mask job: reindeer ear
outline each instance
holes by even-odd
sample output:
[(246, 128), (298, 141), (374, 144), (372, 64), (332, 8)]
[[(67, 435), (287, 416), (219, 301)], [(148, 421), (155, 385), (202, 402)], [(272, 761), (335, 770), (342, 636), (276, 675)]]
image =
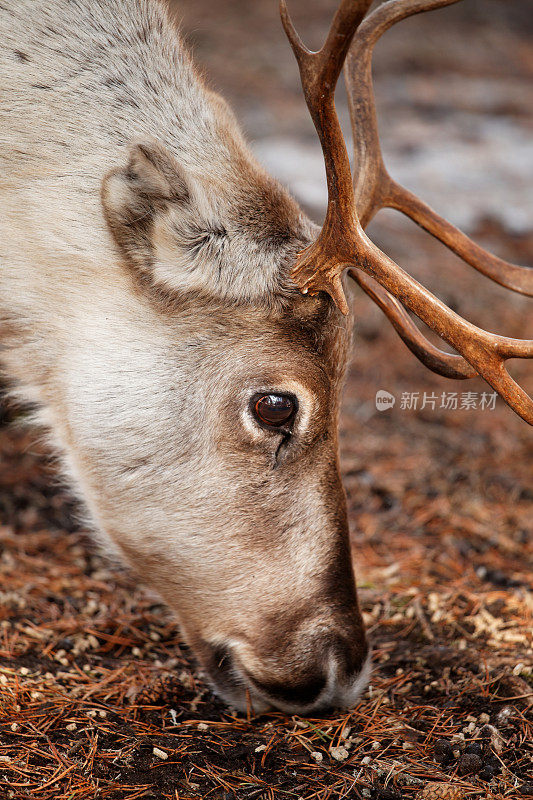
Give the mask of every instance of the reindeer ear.
[(172, 153), (156, 142), (140, 142), (131, 147), (125, 164), (111, 171), (103, 180), (102, 199), (105, 217), (127, 265), (141, 278), (143, 286), (153, 286), (170, 298), (192, 293), (248, 301), (256, 298), (269, 302), (273, 293), (282, 291), (287, 262), (293, 260), (296, 251), (309, 242), (307, 237), (290, 231), (303, 231), (300, 213), (277, 187), (260, 173), (246, 184), (248, 193), (245, 198), (237, 184), (221, 185), (214, 165), (212, 178), (180, 164)]
[(113, 170), (105, 177), (102, 187), (102, 200), (106, 219), (117, 242), (129, 260), (144, 272), (149, 271), (154, 259), (153, 244), (153, 232), (157, 216), (165, 214), (171, 204), (187, 204), (190, 200), (190, 193), (184, 173), (176, 159), (163, 146), (156, 142), (139, 142), (132, 145), (126, 165)]

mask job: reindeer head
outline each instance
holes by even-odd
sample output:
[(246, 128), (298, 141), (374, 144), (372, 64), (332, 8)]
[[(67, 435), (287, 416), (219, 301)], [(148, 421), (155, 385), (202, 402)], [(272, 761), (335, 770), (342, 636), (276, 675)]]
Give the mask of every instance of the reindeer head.
[[(290, 711), (305, 711), (328, 704), (351, 704), (366, 681), (367, 647), (357, 601), (349, 547), (345, 500), (339, 473), (337, 432), (340, 394), (350, 346), (352, 319), (343, 316), (327, 296), (304, 297), (288, 277), (298, 252), (311, 243), (317, 231), (283, 190), (235, 145), (236, 134), (218, 136), (232, 142), (231, 175), (196, 172), (157, 142), (134, 143), (123, 166), (114, 169), (103, 182), (103, 201), (106, 217), (126, 263), (144, 319), (151, 318), (147, 340), (119, 345), (128, 363), (115, 369), (116, 392), (106, 398), (109, 424), (115, 430), (97, 496), (99, 524), (142, 577), (147, 578), (178, 614), (184, 633), (221, 697), (243, 709), (249, 692), (256, 710), (270, 703)], [(137, 409), (120, 410), (132, 396), (132, 371), (136, 373)], [(127, 416), (119, 447), (115, 428)]]
[[(511, 288), (532, 293), (531, 278), (525, 269), (496, 261), (390, 180), (379, 155), (370, 82), (370, 53), (376, 38), (397, 19), (456, 0), (394, 0), (381, 6), (361, 23), (371, 0), (342, 0), (323, 49), (313, 54), (300, 43), (282, 3), (282, 18), (300, 66), (305, 95), (324, 148), (330, 200), (325, 224), (319, 234), (286, 193), (259, 168), (247, 152), (231, 118), (217, 99), (210, 99), (219, 152), (204, 146), (204, 164), (184, 163), (176, 152), (152, 140), (133, 144), (127, 158), (106, 177), (102, 191), (105, 213), (132, 282), (132, 327), (123, 326), (121, 347), (110, 350), (116, 382), (106, 397), (98, 469), (93, 471), (94, 515), (125, 557), (160, 593), (177, 613), (187, 638), (223, 699), (244, 709), (248, 693), (256, 709), (272, 704), (288, 711), (306, 712), (329, 704), (352, 704), (366, 681), (367, 646), (358, 607), (350, 557), (345, 501), (339, 473), (337, 430), (340, 394), (349, 351), (352, 322), (342, 280), (345, 268), (387, 314), (411, 349), (431, 368), (449, 377), (465, 378), (480, 373), (528, 421), (533, 421), (531, 402), (503, 370), (503, 358), (532, 356), (533, 345), (486, 334), (455, 315), (373, 245), (361, 228), (381, 205), (392, 205), (415, 218), (478, 269)], [(333, 100), (335, 85), (352, 42), (348, 78), (356, 147), (355, 191)], [(402, 303), (454, 346), (462, 355), (445, 353), (432, 346), (415, 327)], [(106, 424), (114, 430), (113, 446), (106, 449)], [(98, 394), (85, 403), (104, 402)], [(143, 331), (137, 320), (142, 307)]]

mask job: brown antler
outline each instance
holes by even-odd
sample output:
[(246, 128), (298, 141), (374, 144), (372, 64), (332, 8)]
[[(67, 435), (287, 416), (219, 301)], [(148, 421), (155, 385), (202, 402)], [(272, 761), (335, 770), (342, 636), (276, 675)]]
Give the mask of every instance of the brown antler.
[(360, 270), (350, 269), (348, 274), (383, 311), (404, 342), (417, 358), (429, 369), (447, 378), (464, 379), (474, 377), (477, 373), (461, 356), (448, 353), (439, 349), (426, 339), (414, 323), (400, 302), (386, 291), (372, 278)]
[[(317, 240), (300, 254), (292, 274), (293, 280), (305, 292), (327, 291), (345, 314), (348, 310), (341, 279), (346, 266), (356, 268), (352, 273), (363, 288), (384, 309), (414, 353), (430, 368), (451, 377), (471, 377), (469, 365), (493, 387), (516, 413), (533, 425), (533, 400), (510, 376), (504, 365), (508, 358), (533, 358), (533, 341), (516, 340), (486, 332), (460, 317), (403, 270), (368, 239), (359, 221), (346, 148), (334, 104), (335, 87), (349, 46), (370, 2), (358, 0), (342, 0), (323, 48), (311, 53), (301, 42), (288, 15), (285, 2), (281, 0), (282, 21), (298, 62), (306, 101), (322, 144), (328, 181), (328, 207), (325, 221)], [(394, 205), (418, 220), (424, 219), (424, 225), (446, 242), (451, 234), (456, 252), (464, 252), (465, 239), (469, 247), (478, 248), (450, 225), (444, 232), (438, 218), (421, 203), (392, 182), (385, 170), (379, 147), (370, 79), (370, 58), (372, 46), (382, 33), (396, 21), (416, 12), (450, 4), (456, 0), (390, 0), (372, 13), (362, 25), (354, 45), (350, 73), (360, 94), (351, 97), (358, 172), (355, 179), (357, 204), (365, 224), (382, 205)], [(429, 343), (416, 328), (399, 304), (398, 300), (457, 350), (462, 357), (444, 353)], [(528, 270), (501, 262), (507, 270), (499, 269), (500, 259), (482, 263), (483, 271), (506, 285), (516, 281), (516, 269), (527, 284)], [(468, 262), (481, 269), (477, 251)], [(363, 123), (363, 136), (357, 137), (360, 112)], [(369, 276), (383, 288), (378, 289)]]
[[(353, 37), (372, 0), (342, 0), (334, 19), (324, 46), (317, 52), (309, 51), (303, 44), (295, 30), (287, 10), (285, 0), (280, 1), (280, 11), (283, 25), (298, 62), (305, 99), (321, 142), (325, 162), (328, 187), (328, 204), (325, 221), (317, 241), (301, 254), (299, 263), (292, 276), (305, 293), (310, 288), (313, 292), (323, 290), (328, 292), (345, 315), (348, 309), (341, 280), (343, 268), (353, 263), (353, 249), (357, 241), (354, 233), (358, 225), (348, 156), (344, 139), (335, 108), (334, 95), (337, 82)], [(312, 275), (314, 279), (312, 285), (303, 277)], [(321, 264), (320, 271), (316, 270), (316, 263)], [(344, 257), (343, 265), (339, 268), (343, 253)]]
[(384, 164), (380, 146), (371, 73), (371, 61), (374, 46), (380, 37), (395, 23), (415, 14), (453, 4), (459, 0), (396, 0), (382, 4), (364, 20), (359, 29), (357, 39), (347, 56), (345, 77), (349, 100), (354, 146), (354, 181), (355, 201), (361, 225), (365, 228), (377, 211), (384, 207), (391, 207), (405, 214), (448, 247), (466, 262), (494, 281), (507, 288), (526, 295), (533, 296), (533, 269), (509, 263), (489, 253), (436, 213), (420, 199), (393, 180), (389, 175)]

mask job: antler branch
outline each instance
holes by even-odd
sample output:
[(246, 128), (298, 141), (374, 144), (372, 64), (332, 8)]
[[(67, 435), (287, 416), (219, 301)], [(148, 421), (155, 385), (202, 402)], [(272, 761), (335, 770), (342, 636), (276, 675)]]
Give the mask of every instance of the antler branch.
[(425, 337), (414, 323), (401, 303), (378, 284), (373, 278), (357, 269), (350, 269), (348, 273), (385, 314), (404, 342), (414, 355), (429, 369), (444, 377), (455, 379), (466, 379), (475, 376), (476, 372), (461, 356), (440, 350)]
[[(302, 252), (292, 277), (304, 292), (327, 291), (344, 314), (349, 312), (341, 281), (342, 268), (338, 268), (338, 259), (342, 258), (340, 248), (344, 253), (346, 267), (351, 261), (351, 254), (355, 241), (352, 234), (357, 219), (355, 208), (349, 160), (344, 139), (335, 108), (334, 93), (352, 39), (372, 0), (342, 0), (333, 21), (325, 43), (319, 51), (313, 52), (306, 48), (295, 30), (284, 0), (280, 1), (280, 12), (283, 25), (298, 62), (305, 99), (322, 145), (326, 169), (328, 188), (328, 205), (325, 221), (318, 239)], [(320, 272), (316, 271), (316, 263), (321, 264)], [(329, 253), (335, 254), (331, 260)], [(309, 284), (308, 278), (314, 278)]]
[(403, 213), (448, 247), (467, 263), (494, 281), (509, 289), (533, 297), (533, 269), (504, 261), (483, 249), (457, 228), (441, 217), (426, 204), (390, 177), (384, 164), (380, 146), (371, 72), (371, 61), (374, 47), (379, 38), (395, 23), (415, 14), (453, 4), (459, 0), (390, 0), (380, 6), (365, 19), (358, 30), (357, 40), (347, 55), (345, 80), (348, 92), (354, 144), (354, 182), (355, 202), (363, 229), (380, 208), (391, 207)]
[(365, 255), (363, 266), (359, 255), (355, 261), (384, 288), (455, 349), (500, 395), (511, 408), (529, 424), (533, 425), (533, 400), (511, 377), (505, 367), (505, 361), (511, 358), (533, 358), (533, 340), (519, 340), (493, 334), (477, 327), (454, 312), (403, 270), (370, 241), (362, 231)]
[[(533, 400), (508, 374), (504, 362), (510, 358), (533, 358), (533, 342), (513, 339), (486, 332), (460, 317), (403, 270), (368, 239), (359, 221), (358, 210), (364, 227), (379, 208), (388, 205), (404, 212), (444, 242), (478, 269), (509, 288), (531, 294), (529, 281), (533, 272), (490, 256), (390, 178), (384, 166), (378, 139), (375, 107), (371, 84), (371, 51), (379, 36), (395, 22), (415, 13), (452, 4), (458, 0), (391, 0), (379, 7), (362, 23), (351, 51), (348, 83), (355, 148), (355, 191), (352, 186), (348, 155), (334, 104), (335, 87), (349, 46), (370, 3), (365, 0), (342, 0), (323, 48), (315, 53), (306, 49), (297, 34), (282, 0), (281, 11), (284, 26), (298, 61), (306, 101), (323, 147), (328, 183), (328, 207), (324, 224), (317, 240), (300, 254), (292, 274), (294, 281), (305, 292), (327, 291), (345, 314), (348, 309), (341, 280), (345, 267), (353, 266), (352, 276), (385, 312), (411, 350), (430, 368), (449, 377), (469, 378), (475, 373), (481, 375), (523, 419), (533, 425)], [(414, 325), (400, 303), (415, 314), (461, 355), (446, 354), (433, 346)]]

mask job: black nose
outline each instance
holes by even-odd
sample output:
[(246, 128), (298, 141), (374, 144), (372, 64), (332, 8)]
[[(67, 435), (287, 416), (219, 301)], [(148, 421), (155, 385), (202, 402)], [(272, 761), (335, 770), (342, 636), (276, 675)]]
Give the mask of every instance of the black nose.
[(248, 678), (252, 684), (262, 695), (266, 695), (274, 704), (280, 703), (292, 706), (299, 706), (306, 707), (315, 703), (326, 686), (327, 680), (326, 676), (311, 676), (307, 679), (302, 679), (296, 682), (259, 682), (247, 675)]
[(286, 679), (280, 680), (278, 676), (271, 681), (263, 674), (260, 678), (244, 672), (251, 686), (275, 705), (303, 709), (323, 709), (335, 702), (338, 687), (351, 684), (360, 673), (368, 653), (366, 641), (352, 640), (343, 636), (333, 634), (321, 635), (305, 642), (300, 657), (300, 669), (297, 668), (298, 659), (291, 659), (292, 665), (287, 670)]

